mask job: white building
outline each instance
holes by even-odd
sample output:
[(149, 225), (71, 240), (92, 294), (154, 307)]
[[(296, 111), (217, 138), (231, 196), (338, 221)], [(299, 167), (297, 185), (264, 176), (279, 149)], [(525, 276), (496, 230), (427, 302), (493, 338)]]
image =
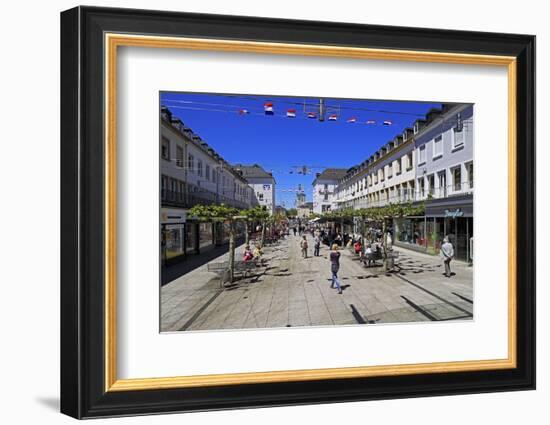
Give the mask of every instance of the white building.
[(313, 190), (313, 213), (321, 214), (335, 209), (337, 205), (336, 203), (335, 194), (338, 182), (341, 178), (345, 176), (347, 169), (331, 168), (327, 168), (321, 173), (317, 173), (315, 180), (312, 182)]
[(273, 215), (275, 210), (275, 189), (276, 182), (271, 172), (266, 171), (258, 164), (249, 165), (239, 164), (235, 164), (233, 167), (247, 182), (254, 192), (257, 203), (262, 206), (265, 206), (271, 215)]
[(196, 204), (215, 204), (224, 203), (231, 206), (244, 209), (258, 205), (254, 191), (240, 173), (235, 170), (211, 147), (182, 122), (179, 118), (173, 116), (169, 109), (162, 107), (161, 112), (160, 170), (161, 227), (163, 263), (179, 261), (189, 254), (198, 252), (223, 241), (225, 237), (222, 229), (212, 223), (202, 223), (190, 221), (187, 211)]

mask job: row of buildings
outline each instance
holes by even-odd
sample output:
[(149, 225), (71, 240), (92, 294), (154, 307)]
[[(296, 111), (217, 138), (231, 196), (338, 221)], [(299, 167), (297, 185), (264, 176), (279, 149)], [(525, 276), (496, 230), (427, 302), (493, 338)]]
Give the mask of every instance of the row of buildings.
[(206, 205), (223, 203), (241, 209), (245, 209), (259, 205), (264, 206), (272, 215), (275, 208), (275, 180), (272, 174), (265, 171), (260, 165), (230, 164), (198, 135), (189, 128), (166, 107), (162, 107), (160, 117), (160, 131), (161, 135), (160, 150), (161, 252), (163, 265), (182, 260), (186, 255), (198, 253), (202, 250), (224, 243), (228, 237), (228, 229), (221, 223), (205, 223), (194, 220), (186, 214), (190, 208), (198, 204)]
[(415, 204), (425, 203), (425, 215), (421, 217), (409, 217), (395, 220), (393, 227), (394, 244), (432, 253), (437, 253), (444, 236), (449, 236), (455, 247), (456, 257), (465, 261), (472, 259), (473, 223), (473, 192), (474, 184), (473, 151), (473, 104), (443, 104), (441, 109), (431, 109), (423, 119), (416, 120), (411, 128), (407, 128), (379, 148), (376, 152), (359, 164), (348, 169), (329, 168), (318, 174), (313, 182), (313, 211), (320, 214), (328, 211), (349, 207), (356, 209), (381, 206), (391, 203), (411, 202)]

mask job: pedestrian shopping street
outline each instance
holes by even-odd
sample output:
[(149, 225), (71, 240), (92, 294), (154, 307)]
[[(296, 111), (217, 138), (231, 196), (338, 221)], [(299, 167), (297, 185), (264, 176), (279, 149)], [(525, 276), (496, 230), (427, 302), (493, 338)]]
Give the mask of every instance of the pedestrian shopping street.
[[(208, 271), (207, 263), (161, 287), (161, 332), (233, 329), (270, 328), (308, 326), (347, 325), (458, 320), (471, 320), (473, 316), (473, 267), (464, 262), (454, 261), (450, 264), (454, 275), (446, 279), (442, 262), (438, 257), (401, 248), (395, 248), (400, 253), (393, 272), (384, 272), (380, 260), (375, 267), (366, 267), (350, 249), (341, 249), (339, 277), (343, 290), (341, 296), (331, 285), (329, 250), (326, 245), (321, 245), (320, 257), (313, 257), (313, 238), (308, 234), (308, 258), (302, 258), (299, 243), (301, 237), (290, 235), (271, 246), (264, 247), (265, 266), (258, 267), (245, 277), (239, 277), (230, 287), (221, 288), (219, 275)], [(229, 254), (224, 254), (211, 262), (226, 262)], [(243, 245), (236, 250), (236, 259), (242, 259)]]

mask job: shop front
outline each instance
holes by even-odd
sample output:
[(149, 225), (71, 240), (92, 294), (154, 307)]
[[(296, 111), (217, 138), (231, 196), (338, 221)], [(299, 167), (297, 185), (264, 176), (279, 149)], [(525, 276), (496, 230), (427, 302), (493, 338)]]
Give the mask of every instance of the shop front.
[(185, 211), (179, 209), (163, 208), (161, 210), (161, 236), (161, 263), (163, 266), (173, 264), (181, 261), (185, 258), (186, 252), (186, 215)]
[(407, 217), (394, 220), (394, 244), (407, 248), (413, 249), (438, 256), (444, 237), (448, 237), (453, 246), (455, 254), (455, 259), (469, 262), (473, 261), (473, 199), (471, 195), (456, 197), (451, 197), (426, 201), (425, 217)]

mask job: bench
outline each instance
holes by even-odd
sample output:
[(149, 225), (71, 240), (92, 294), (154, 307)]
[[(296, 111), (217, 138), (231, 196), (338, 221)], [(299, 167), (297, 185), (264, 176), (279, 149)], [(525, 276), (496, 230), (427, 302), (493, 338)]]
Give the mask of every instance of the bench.
[[(381, 249), (380, 251), (376, 251), (370, 254), (365, 254), (362, 259), (363, 262), (366, 267), (370, 267), (369, 262), (373, 262), (376, 267), (376, 261), (383, 260), (383, 252)], [(399, 252), (393, 250), (387, 252), (388, 266), (389, 268), (393, 268), (395, 260), (399, 257)]]

